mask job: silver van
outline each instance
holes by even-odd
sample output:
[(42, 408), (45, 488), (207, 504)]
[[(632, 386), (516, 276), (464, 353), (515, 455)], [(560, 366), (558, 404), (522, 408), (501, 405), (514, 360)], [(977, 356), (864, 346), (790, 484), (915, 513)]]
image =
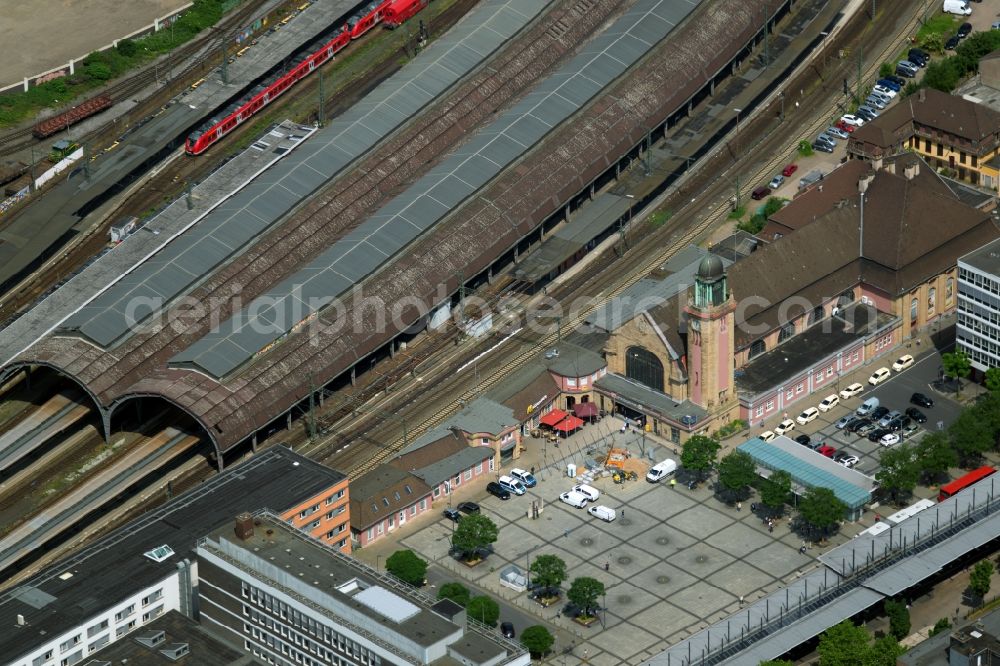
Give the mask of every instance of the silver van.
[(872, 413), (877, 408), (880, 406), (880, 402), (878, 398), (874, 397), (870, 397), (863, 402), (856, 410), (857, 417), (865, 417)]

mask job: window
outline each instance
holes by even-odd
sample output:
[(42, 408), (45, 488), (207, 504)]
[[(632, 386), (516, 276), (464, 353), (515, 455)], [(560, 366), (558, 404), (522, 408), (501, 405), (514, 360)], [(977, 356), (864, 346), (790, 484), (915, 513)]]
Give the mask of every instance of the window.
[(804, 385), (800, 383), (796, 388), (796, 394), (798, 394), (802, 393), (804, 389)]
[(394, 492), (394, 497), (396, 501), (400, 501), (401, 497), (399, 492), (397, 491)]
[(319, 527), (321, 522), (320, 520), (316, 520), (309, 524), (309, 529), (314, 529)]
[(460, 474), (455, 477), (454, 478), (453, 483), (453, 487), (458, 487), (461, 483), (461, 476)]
[(330, 519), (345, 512), (347, 508), (345, 504), (344, 506), (337, 507), (326, 514), (326, 519)]
[(918, 302), (918, 298), (912, 298), (910, 306), (910, 320), (911, 326), (915, 325), (917, 321)]
[(135, 604), (131, 604), (125, 608), (115, 614), (115, 621), (118, 622), (128, 617), (134, 613), (135, 609)]
[(764, 412), (764, 408), (762, 405), (758, 405), (755, 410), (755, 416), (760, 417), (762, 416)]
[(420, 511), (425, 511), (426, 509), (426, 498), (422, 498), (424, 499), (421, 499), (419, 505)]
[(481, 445), (486, 446), (490, 446), (491, 442), (489, 438), (482, 438), (481, 441)]
[(780, 343), (793, 336), (795, 332), (795, 327), (792, 322), (788, 322), (780, 328), (778, 339), (779, 344)]
[(945, 296), (945, 302), (946, 306), (949, 305), (953, 302), (954, 290), (954, 277), (948, 277), (946, 281)]
[(374, 538), (374, 529), (370, 527), (367, 531), (367, 540), (370, 541)]
[(566, 381), (567, 387), (573, 388), (577, 387), (577, 379), (575, 378), (566, 378)]
[(855, 350), (852, 355), (852, 361), (854, 362), (858, 362), (860, 358), (860, 350)]
[(786, 391), (786, 400), (792, 400), (794, 397), (794, 391), (790, 389)]
[(483, 463), (480, 461), (476, 466), (475, 470), (477, 475), (482, 473), (483, 471)]
[(82, 639), (82, 634), (77, 634), (60, 644), (60, 652), (64, 652), (79, 644)]
[(417, 512), (417, 508), (416, 504), (415, 504), (410, 507), (410, 514), (411, 516), (415, 516)]
[(395, 515), (393, 514), (388, 517), (388, 527), (389, 529), (393, 529), (395, 525)]
[(433, 491), (433, 497), (436, 498), (440, 496), (441, 492), (441, 488), (440, 486), (436, 486)]
[(768, 412), (772, 411), (774, 407), (774, 401), (769, 399), (766, 403), (765, 408)]
[(108, 628), (110, 622), (106, 619), (103, 621), (88, 628), (87, 633), (88, 638), (91, 638)]
[(377, 535), (382, 535), (384, 532), (384, 522), (380, 522), (377, 526)]
[(766, 342), (762, 339), (758, 339), (753, 342), (750, 346), (749, 353), (749, 358), (753, 358), (765, 352), (766, 350)]
[(494, 471), (495, 464), (494, 462), (494, 458), (492, 457), (490, 458), (489, 459), (489, 471)]
[(936, 287), (931, 287), (928, 291), (928, 297), (927, 312), (928, 316), (935, 314), (936, 310)]
[(826, 372), (826, 376), (828, 377), (832, 377), (834, 373), (834, 369), (832, 366), (827, 368)]
[(470, 469), (465, 470), (465, 479), (466, 481), (471, 480), (472, 476), (472, 468), (468, 468)]
[(345, 491), (341, 490), (336, 493), (326, 498), (325, 503), (328, 505), (344, 497)]
[(382, 500), (385, 507), (389, 507), (390, 505), (389, 501), (387, 498), (383, 498)]
[(662, 363), (656, 355), (643, 347), (633, 346), (626, 349), (626, 377), (633, 379), (650, 388), (660, 392), (664, 391), (664, 368)]
[(824, 309), (822, 305), (817, 305), (810, 314), (808, 322), (810, 326), (811, 325), (821, 320), (825, 315)]

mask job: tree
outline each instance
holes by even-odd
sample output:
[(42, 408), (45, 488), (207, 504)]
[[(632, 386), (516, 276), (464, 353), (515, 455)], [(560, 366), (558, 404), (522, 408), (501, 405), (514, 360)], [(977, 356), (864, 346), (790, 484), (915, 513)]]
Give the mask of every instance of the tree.
[(890, 633), (898, 640), (899, 640), (909, 635), (911, 624), (909, 611), (905, 603), (891, 599), (886, 599), (884, 606), (885, 610), (890, 622)]
[(688, 439), (682, 447), (681, 462), (683, 469), (693, 473), (697, 481), (702, 480), (714, 466), (720, 446), (719, 442), (703, 435), (695, 435)]
[(581, 577), (574, 579), (567, 594), (568, 599), (580, 608), (583, 616), (587, 617), (591, 616), (591, 611), (598, 608), (597, 601), (605, 592), (605, 588), (603, 583), (591, 577)]
[(94, 80), (103, 81), (110, 79), (112, 75), (112, 71), (110, 67), (103, 63), (95, 63), (85, 69), (88, 76)]
[(784, 506), (790, 496), (792, 483), (790, 475), (786, 470), (779, 470), (771, 474), (770, 478), (764, 481), (761, 487), (760, 493), (762, 502), (767, 508), (770, 513), (779, 514), (783, 512)]
[(531, 580), (545, 590), (547, 596), (556, 596), (560, 586), (567, 576), (565, 562), (556, 555), (539, 555), (531, 564), (530, 568)]
[(460, 583), (456, 582), (450, 582), (441, 586), (438, 592), (437, 599), (449, 599), (464, 607), (468, 605), (471, 595), (468, 589)]
[(818, 648), (821, 666), (856, 666), (864, 663), (868, 652), (869, 634), (863, 627), (856, 626), (849, 620), (845, 620), (827, 630), (820, 636)]
[(952, 448), (947, 436), (940, 432), (929, 432), (921, 441), (917, 453), (917, 463), (919, 474), (924, 485), (930, 485), (939, 481), (947, 475), (948, 470), (958, 465), (958, 455)]
[(400, 580), (416, 587), (422, 586), (425, 581), (428, 564), (410, 550), (398, 550), (388, 557), (386, 561), (386, 570)]
[(982, 454), (993, 447), (995, 441), (994, 436), (990, 423), (982, 418), (972, 409), (964, 409), (949, 427), (948, 434), (952, 447), (958, 452), (960, 463), (965, 466), (971, 466), (977, 464), (982, 459)]
[(961, 379), (967, 377), (971, 371), (971, 363), (967, 355), (961, 351), (942, 354), (942, 365), (946, 376), (958, 380), (958, 388), (956, 394), (961, 386)]
[(990, 368), (986, 370), (984, 383), (986, 388), (992, 393), (1000, 392), (1000, 368)]
[(814, 151), (811, 144), (808, 140), (803, 140), (798, 143), (797, 151), (801, 157), (808, 157), (814, 154)]
[(134, 41), (130, 39), (123, 39), (118, 42), (116, 49), (120, 55), (126, 58), (131, 58), (137, 53), (137, 47)]
[(843, 519), (847, 509), (846, 505), (834, 495), (833, 491), (827, 488), (819, 487), (812, 487), (805, 494), (799, 504), (800, 518), (798, 529), (807, 533), (814, 540), (834, 534), (839, 528), (839, 523)]
[(893, 636), (887, 636), (878, 639), (868, 648), (867, 655), (864, 662), (865, 666), (896, 666), (898, 657), (905, 652), (905, 648), (899, 644)]
[(909, 445), (902, 445), (895, 448), (891, 448), (883, 451), (880, 460), (880, 469), (875, 476), (882, 491), (889, 493), (893, 501), (898, 501), (899, 497), (909, 495), (917, 483), (920, 472), (914, 448)]
[(879, 77), (883, 78), (889, 76), (895, 75), (895, 67), (893, 63), (889, 62), (883, 62), (880, 66), (879, 73)]
[(945, 59), (928, 63), (923, 80), (923, 84), (931, 88), (950, 93), (957, 85), (962, 75), (957, 63), (954, 58), (945, 58)]
[(794, 662), (787, 660), (769, 660), (760, 662), (759, 666), (794, 666)]
[(988, 593), (991, 585), (991, 578), (994, 571), (994, 566), (992, 562), (988, 560), (982, 560), (975, 565), (970, 573), (969, 584), (970, 591), (981, 599)]
[(467, 616), (479, 621), (488, 626), (495, 626), (499, 618), (500, 614), (499, 606), (496, 601), (486, 595), (473, 597), (469, 602), (466, 608)]
[(543, 658), (549, 651), (554, 642), (554, 638), (546, 628), (540, 625), (535, 625), (526, 628), (522, 633), (521, 638), (521, 642), (527, 650), (528, 649), (532, 658)]
[(452, 537), (452, 545), (455, 551), (468, 560), (484, 557), (487, 553), (484, 549), (496, 542), (498, 535), (498, 528), (492, 520), (481, 514), (472, 514), (464, 517), (459, 521)]
[(950, 620), (945, 617), (938, 620), (930, 631), (928, 636), (933, 636), (937, 634), (947, 630), (951, 628)]
[(750, 455), (742, 451), (735, 450), (723, 457), (719, 464), (718, 469), (719, 477), (718, 490), (723, 497), (724, 501), (741, 501), (747, 499), (750, 494), (750, 486), (756, 478), (756, 466)]

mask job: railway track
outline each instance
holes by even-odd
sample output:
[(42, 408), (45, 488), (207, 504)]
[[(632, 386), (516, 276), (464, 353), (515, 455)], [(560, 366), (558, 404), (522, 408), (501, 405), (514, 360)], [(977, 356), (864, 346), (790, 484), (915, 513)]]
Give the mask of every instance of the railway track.
[[(738, 171), (747, 183), (762, 182), (781, 165), (797, 145), (798, 137), (814, 135), (828, 125), (836, 105), (832, 102), (807, 118), (804, 109), (786, 115), (799, 117), (800, 134), (790, 139), (777, 132), (789, 125), (774, 124), (768, 112), (774, 105), (774, 99), (762, 105), (754, 120), (745, 124), (735, 156), (746, 156), (754, 153), (770, 155), (769, 159), (757, 161), (749, 171), (741, 159), (730, 158), (731, 163), (720, 168), (718, 162), (725, 161), (730, 141), (716, 148), (714, 155), (674, 192), (675, 214), (670, 223), (644, 239), (645, 248), (663, 246), (659, 251), (640, 253), (634, 251), (619, 260), (610, 251), (597, 258), (588, 274), (549, 293), (554, 298), (595, 291), (605, 301), (618, 296), (687, 245), (694, 242), (726, 218), (730, 210), (728, 183)], [(428, 416), (413, 420), (401, 437), (398, 416), (386, 417), (384, 411), (397, 415), (416, 401), (416, 395), (402, 404), (383, 395), (376, 404), (369, 405), (359, 414), (356, 410), (326, 427), (345, 430), (339, 437), (314, 444), (303, 444), (301, 450), (357, 477), (382, 463), (402, 448), (404, 440), (409, 441), (444, 421), (465, 404), (538, 356), (540, 352), (557, 341), (558, 333), (538, 336), (521, 335), (522, 350), (512, 355), (508, 353), (497, 367), (479, 373), (476, 387), (462, 390), (447, 379), (472, 356), (483, 352), (477, 347), (460, 358), (444, 365), (442, 371), (423, 379), (428, 390), (420, 393), (420, 403), (435, 403), (439, 393), (448, 396), (441, 407)], [(872, 80), (880, 63), (893, 57), (916, 29), (920, 14), (914, 14), (899, 33), (882, 48), (863, 73), (865, 80)], [(824, 47), (820, 57), (840, 49), (870, 29), (856, 16), (838, 36)], [(808, 66), (794, 74), (790, 89), (802, 86), (803, 94), (816, 81), (815, 70)], [(838, 81), (851, 64), (841, 62), (824, 77), (827, 82)], [(561, 323), (564, 331), (581, 325), (593, 308)], [(623, 277), (604, 290), (600, 288), (607, 271), (612, 269)], [(698, 215), (698, 208), (705, 199), (716, 202), (706, 214)], [(824, 87), (827, 94), (837, 87), (828, 83)], [(375, 452), (363, 443), (377, 446)]]

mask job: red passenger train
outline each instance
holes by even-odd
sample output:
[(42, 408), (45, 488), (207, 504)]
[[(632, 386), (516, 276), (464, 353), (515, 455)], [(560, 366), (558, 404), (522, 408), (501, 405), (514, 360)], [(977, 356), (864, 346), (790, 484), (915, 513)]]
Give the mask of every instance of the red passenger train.
[(185, 143), (185, 152), (191, 155), (199, 155), (245, 121), (276, 99), (300, 80), (331, 59), (352, 40), (359, 38), (380, 22), (389, 28), (397, 27), (426, 7), (428, 0), (384, 0), (368, 5), (362, 13), (351, 17), (338, 33), (318, 50), (306, 57), (288, 72), (269, 85), (261, 85), (254, 89), (248, 98), (236, 103), (225, 110), (222, 118), (212, 118), (201, 128), (191, 133)]

